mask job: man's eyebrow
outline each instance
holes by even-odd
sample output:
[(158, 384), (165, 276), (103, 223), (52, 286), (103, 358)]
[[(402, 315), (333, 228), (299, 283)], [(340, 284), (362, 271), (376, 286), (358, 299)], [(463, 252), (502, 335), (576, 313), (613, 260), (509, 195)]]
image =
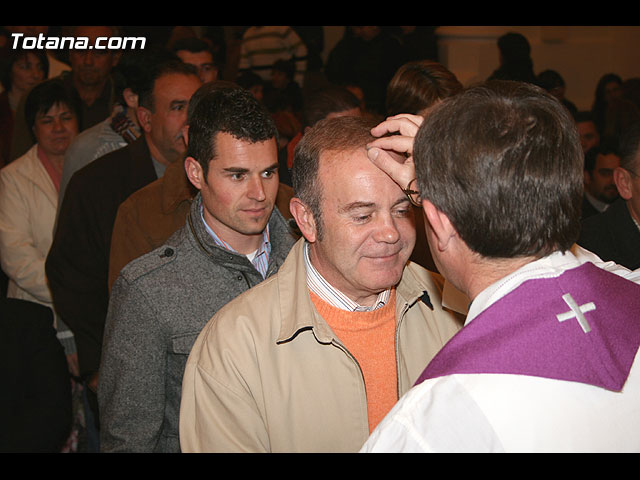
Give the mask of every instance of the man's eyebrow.
[(246, 168), (236, 167), (226, 167), (228, 168), (224, 168), (223, 171), (233, 173), (245, 173), (249, 171), (250, 170)]
[[(359, 209), (370, 208), (378, 206), (375, 202), (359, 201), (355, 201), (341, 207), (340, 211), (344, 213)], [(402, 196), (397, 199), (392, 205), (393, 208), (400, 204), (409, 203), (407, 196)]]
[(340, 208), (340, 212), (347, 213), (354, 210), (366, 208), (371, 208), (376, 206), (375, 202), (356, 201), (345, 205), (344, 206)]
[(391, 205), (394, 207), (400, 204), (406, 203), (410, 203), (409, 199), (404, 195), (400, 197)]
[[(224, 168), (223, 171), (233, 173), (246, 173), (250, 171), (248, 168), (240, 167), (235, 167), (231, 166), (231, 167)], [(275, 163), (261, 170), (262, 171), (264, 171), (275, 170), (279, 168), (279, 163)]]

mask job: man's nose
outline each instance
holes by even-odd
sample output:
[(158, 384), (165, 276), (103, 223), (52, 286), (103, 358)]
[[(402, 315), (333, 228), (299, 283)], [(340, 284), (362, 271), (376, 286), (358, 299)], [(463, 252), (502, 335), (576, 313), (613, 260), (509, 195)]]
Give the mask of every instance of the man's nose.
[(260, 201), (264, 201), (266, 197), (264, 189), (263, 180), (260, 176), (255, 176), (257, 177), (253, 177), (248, 181), (250, 182), (249, 189), (249, 197), (256, 200)]
[(393, 218), (389, 215), (386, 215), (379, 218), (379, 224), (376, 229), (375, 236), (376, 241), (380, 242), (389, 243), (396, 243), (400, 238), (400, 233)]

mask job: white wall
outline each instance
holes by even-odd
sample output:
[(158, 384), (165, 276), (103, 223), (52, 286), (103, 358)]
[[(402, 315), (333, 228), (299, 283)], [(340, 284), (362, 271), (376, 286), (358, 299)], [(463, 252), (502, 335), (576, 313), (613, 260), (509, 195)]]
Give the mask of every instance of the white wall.
[(636, 26), (444, 26), (438, 28), (440, 61), (448, 68), (466, 85), (486, 79), (498, 66), (497, 38), (508, 31), (522, 33), (530, 41), (535, 74), (547, 69), (557, 70), (563, 77), (567, 86), (566, 97), (575, 103), (580, 110), (587, 110), (591, 107), (597, 82), (602, 75), (613, 72), (625, 79), (632, 77), (640, 77), (640, 27)]

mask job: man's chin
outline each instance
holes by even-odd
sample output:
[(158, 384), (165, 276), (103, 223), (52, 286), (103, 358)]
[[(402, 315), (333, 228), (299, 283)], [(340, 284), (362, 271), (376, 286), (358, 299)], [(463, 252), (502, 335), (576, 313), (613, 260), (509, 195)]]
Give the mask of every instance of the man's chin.
[(377, 269), (371, 269), (363, 275), (368, 278), (371, 288), (375, 290), (383, 291), (395, 286), (400, 282), (404, 269), (404, 263), (402, 266), (398, 265), (395, 265), (391, 267)]
[(265, 215), (258, 218), (254, 218), (246, 219), (242, 224), (241, 229), (243, 234), (248, 235), (257, 235), (263, 233), (268, 223), (268, 221), (271, 215), (267, 215), (265, 212)]

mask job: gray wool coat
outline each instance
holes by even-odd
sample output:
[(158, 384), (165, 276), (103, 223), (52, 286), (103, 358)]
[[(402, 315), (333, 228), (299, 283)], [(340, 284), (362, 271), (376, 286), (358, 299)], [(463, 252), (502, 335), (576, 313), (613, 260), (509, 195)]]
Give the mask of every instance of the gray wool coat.
[[(194, 200), (185, 226), (169, 238), (166, 244), (128, 264), (113, 285), (105, 329), (99, 377), (98, 395), (100, 414), (100, 434), (101, 452), (179, 452), (178, 423), (183, 373), (190, 350), (202, 328), (223, 305), (264, 279), (245, 256), (232, 253), (215, 245), (206, 230), (200, 214), (202, 202), (199, 193)], [(275, 207), (269, 223), (271, 250), (267, 277), (273, 275), (284, 261), (297, 238), (284, 218)]]

